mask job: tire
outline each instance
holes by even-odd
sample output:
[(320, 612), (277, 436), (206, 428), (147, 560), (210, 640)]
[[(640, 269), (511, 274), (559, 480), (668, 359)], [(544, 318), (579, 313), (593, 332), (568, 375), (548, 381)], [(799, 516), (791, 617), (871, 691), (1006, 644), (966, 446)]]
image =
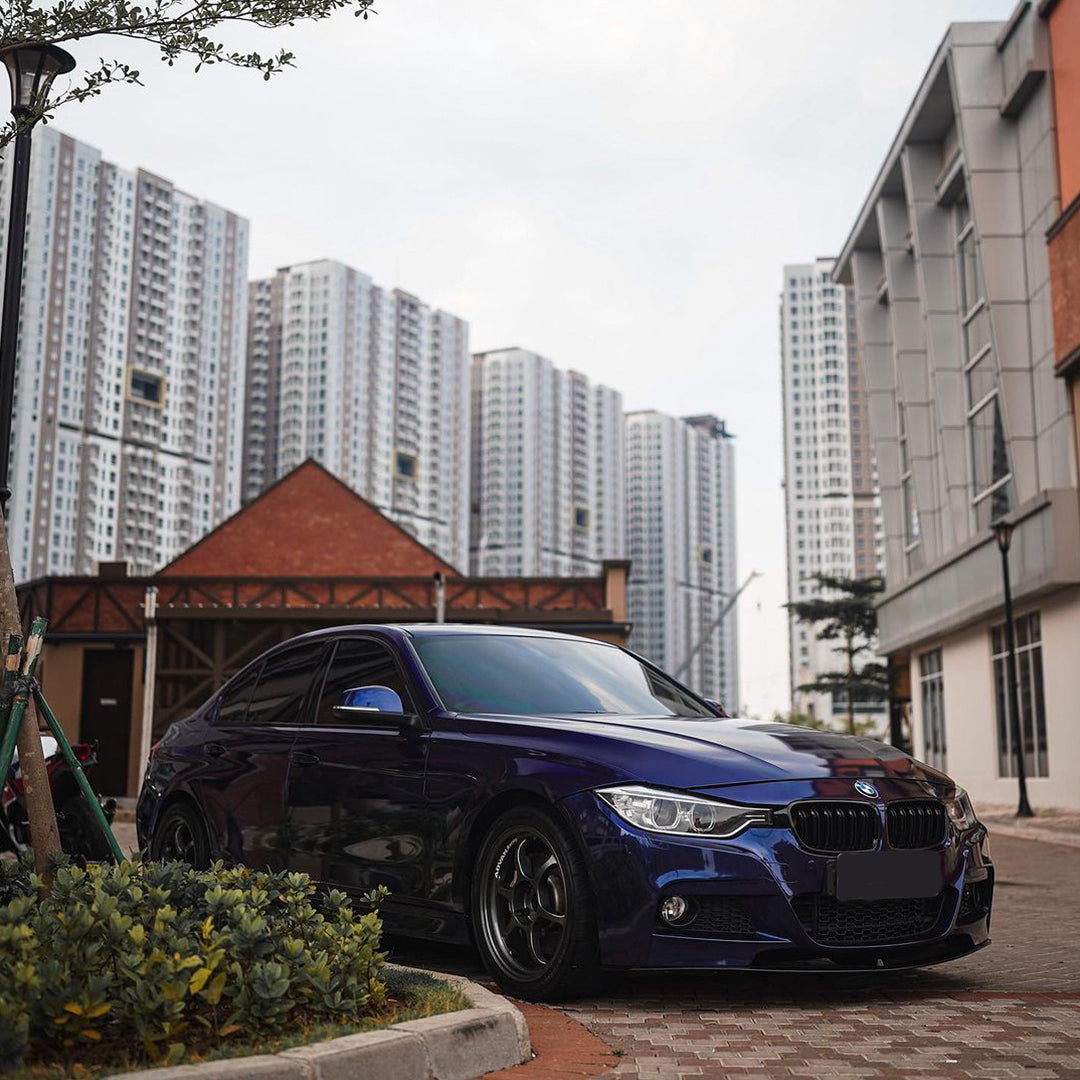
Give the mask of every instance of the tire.
[(561, 999), (594, 990), (600, 982), (596, 906), (583, 856), (573, 834), (554, 815), (538, 807), (526, 806), (509, 810), (495, 820), (481, 842), (471, 885), (471, 912), (475, 941), (486, 967), (504, 991), (517, 998), (533, 1001)]
[(151, 858), (160, 861), (182, 861), (199, 870), (207, 869), (210, 864), (210, 851), (207, 831), (201, 815), (193, 805), (185, 801), (175, 801), (168, 805), (156, 824), (150, 846)]

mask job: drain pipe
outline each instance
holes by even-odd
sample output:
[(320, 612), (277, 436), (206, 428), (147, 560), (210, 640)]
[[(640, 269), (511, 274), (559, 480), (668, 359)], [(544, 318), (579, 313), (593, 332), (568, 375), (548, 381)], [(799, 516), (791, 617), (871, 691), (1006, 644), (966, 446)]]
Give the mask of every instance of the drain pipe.
[(145, 591), (144, 604), (144, 614), (147, 630), (144, 658), (144, 679), (138, 781), (138, 785), (141, 790), (149, 759), (153, 728), (158, 632), (156, 613), (157, 597), (158, 589), (154, 586), (148, 586)]

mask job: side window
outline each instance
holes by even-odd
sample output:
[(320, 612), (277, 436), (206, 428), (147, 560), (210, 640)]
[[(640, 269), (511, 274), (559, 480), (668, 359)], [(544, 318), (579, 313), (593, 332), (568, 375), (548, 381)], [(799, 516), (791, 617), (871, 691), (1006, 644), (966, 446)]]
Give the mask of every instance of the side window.
[(315, 723), (326, 725), (343, 724), (344, 720), (332, 711), (345, 689), (375, 685), (385, 686), (397, 692), (407, 713), (413, 710), (412, 700), (394, 657), (386, 646), (373, 640), (359, 639), (344, 639), (339, 641), (322, 689)]
[(225, 689), (220, 696), (217, 712), (216, 722), (228, 724), (244, 722), (253, 689), (261, 666), (256, 663), (253, 667), (233, 680)]
[(304, 719), (301, 710), (313, 678), (319, 667), (325, 647), (325, 643), (319, 642), (288, 650), (269, 657), (266, 661), (248, 707), (247, 722), (262, 725), (302, 723)]

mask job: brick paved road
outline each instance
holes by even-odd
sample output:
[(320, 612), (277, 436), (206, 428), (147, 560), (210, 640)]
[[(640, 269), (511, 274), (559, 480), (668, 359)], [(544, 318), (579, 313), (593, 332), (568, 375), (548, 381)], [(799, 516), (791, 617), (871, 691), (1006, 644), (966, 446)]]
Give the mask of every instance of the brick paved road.
[(1080, 1078), (1080, 851), (1050, 844), (999, 838), (991, 843), (999, 874), (990, 947), (969, 958), (936, 968), (890, 976), (670, 976), (627, 979), (599, 1000), (575, 1003), (567, 1011), (624, 1055), (615, 1076), (651, 1080), (775, 1077), (924, 1078)]
[[(807, 1077), (881, 1078), (1080, 1079), (1080, 849), (1001, 837), (991, 841), (998, 872), (992, 946), (973, 956), (935, 969), (878, 976), (760, 975), (656, 975), (623, 977), (596, 1000), (576, 1002), (564, 1009), (623, 1055), (614, 1075), (629, 1080)], [(402, 944), (395, 959), (478, 974), (475, 956), (460, 950)]]

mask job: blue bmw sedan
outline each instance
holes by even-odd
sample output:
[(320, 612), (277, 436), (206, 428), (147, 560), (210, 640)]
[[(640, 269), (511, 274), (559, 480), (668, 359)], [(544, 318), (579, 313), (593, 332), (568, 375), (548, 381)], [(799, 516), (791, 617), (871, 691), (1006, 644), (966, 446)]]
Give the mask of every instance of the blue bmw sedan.
[(140, 843), (156, 857), (183, 859), (201, 867), (218, 858), (262, 869), (304, 871), (320, 882), (358, 895), (380, 885), (391, 890), (382, 912), (390, 932), (474, 944), (505, 991), (526, 999), (552, 999), (588, 988), (603, 969), (882, 968), (922, 965), (955, 958), (988, 944), (994, 874), (985, 834), (965, 793), (946, 776), (879, 741), (778, 724), (736, 720), (630, 652), (595, 640), (521, 629), (428, 625), (340, 627), (304, 635), (273, 648), (241, 671), (190, 717), (173, 725), (154, 749), (136, 813)]

